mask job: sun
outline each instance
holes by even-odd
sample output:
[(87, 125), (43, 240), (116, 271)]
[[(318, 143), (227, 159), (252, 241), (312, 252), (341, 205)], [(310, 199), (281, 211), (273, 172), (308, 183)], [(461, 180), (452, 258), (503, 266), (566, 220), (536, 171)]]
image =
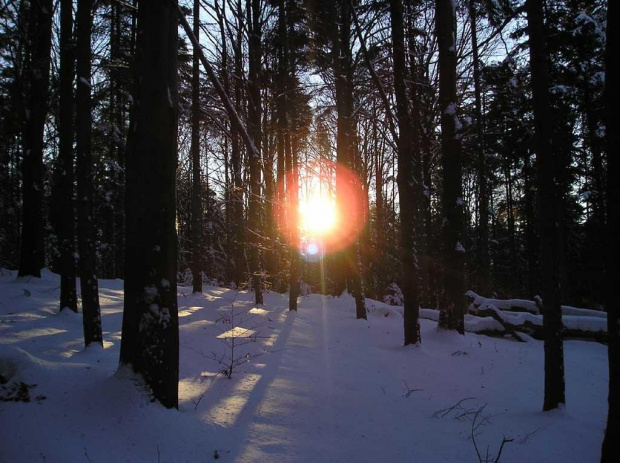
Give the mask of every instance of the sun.
[(336, 206), (334, 201), (326, 196), (318, 194), (313, 194), (306, 198), (300, 201), (300, 230), (307, 235), (324, 235), (330, 233), (336, 225), (337, 219)]

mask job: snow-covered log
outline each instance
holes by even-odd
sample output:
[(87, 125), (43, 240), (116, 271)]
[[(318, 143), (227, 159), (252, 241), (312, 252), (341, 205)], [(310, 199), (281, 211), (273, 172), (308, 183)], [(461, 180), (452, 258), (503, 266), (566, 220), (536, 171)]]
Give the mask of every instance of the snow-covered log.
[[(470, 331), (481, 332), (493, 332), (509, 334), (516, 338), (521, 338), (517, 332), (526, 333), (537, 339), (543, 339), (543, 319), (537, 303), (533, 301), (515, 299), (505, 300), (490, 299), (482, 297), (469, 290), (466, 294), (469, 300), (469, 310), (470, 316), (487, 318), (491, 318), (497, 322), (496, 329), (475, 329)], [(606, 312), (584, 309), (567, 306), (562, 306), (564, 333), (564, 338), (590, 338), (599, 341), (606, 341), (607, 326)]]

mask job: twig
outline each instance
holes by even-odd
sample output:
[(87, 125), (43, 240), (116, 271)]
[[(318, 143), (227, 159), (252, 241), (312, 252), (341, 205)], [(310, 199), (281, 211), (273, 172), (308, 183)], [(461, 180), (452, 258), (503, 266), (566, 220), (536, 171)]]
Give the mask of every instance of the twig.
[(432, 416), (435, 418), (442, 418), (446, 416), (450, 413), (456, 410), (462, 411), (467, 413), (471, 412), (471, 409), (465, 409), (461, 404), (466, 401), (476, 399), (473, 397), (470, 397), (459, 400), (457, 403), (450, 407), (443, 409), (434, 412)]
[(412, 389), (410, 388), (405, 380), (403, 380), (404, 383), (407, 389), (407, 393), (403, 396), (406, 398), (408, 398), (411, 394), (415, 392), (421, 391), (424, 390), (420, 388)]

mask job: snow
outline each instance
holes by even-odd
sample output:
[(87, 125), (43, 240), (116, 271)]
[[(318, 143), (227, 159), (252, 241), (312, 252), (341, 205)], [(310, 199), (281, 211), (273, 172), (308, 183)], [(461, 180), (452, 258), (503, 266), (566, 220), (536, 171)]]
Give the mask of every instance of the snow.
[[(489, 421), (476, 435), (477, 446), (495, 453), (504, 435), (515, 440), (505, 445), (501, 459), (504, 463), (529, 461), (564, 462), (599, 461), (607, 410), (607, 347), (596, 342), (565, 341), (567, 407), (543, 413), (543, 343), (532, 338), (525, 343), (471, 333), (464, 335), (437, 330), (436, 320), (420, 319), (422, 345), (403, 347), (402, 308), (367, 299), (369, 320), (355, 320), (354, 300), (348, 296), (333, 298), (314, 294), (299, 299), (299, 312), (288, 312), (288, 295), (266, 292), (264, 305), (257, 309), (252, 303), (253, 294), (206, 286), (204, 294), (192, 294), (190, 287), (179, 287), (180, 358), (179, 411), (165, 409), (142, 392), (140, 381), (126, 367), (117, 372), (123, 304), (122, 280), (99, 281), (105, 348), (83, 348), (81, 315), (66, 310), (58, 314), (59, 278), (45, 270), (41, 279), (19, 279), (5, 271), (0, 277), (0, 374), (9, 381), (0, 388), (1, 461), (78, 461), (187, 462), (219, 460), (225, 462), (350, 462), (449, 462), (478, 461), (471, 438), (471, 422), (458, 413), (482, 408)], [(241, 359), (230, 380), (220, 373), (230, 352), (227, 342), (239, 329), (252, 331), (252, 336), (239, 341), (233, 357)], [(468, 316), (465, 327), (476, 332), (493, 328), (495, 320)], [(244, 325), (236, 329), (226, 324), (233, 308), (243, 313)], [(6, 401), (19, 390), (31, 401)], [(420, 310), (424, 318), (438, 317), (438, 311)], [(593, 322), (601, 317), (565, 315)], [(537, 316), (523, 311), (512, 316)], [(460, 402), (452, 412), (446, 410)]]
[(90, 81), (83, 77), (82, 77), (79, 78), (80, 83), (88, 87), (88, 88), (92, 88), (91, 87)]
[(447, 106), (445, 110), (444, 109), (444, 114), (448, 115), (452, 115), (455, 116), (456, 114), (456, 105), (454, 102), (450, 102)]

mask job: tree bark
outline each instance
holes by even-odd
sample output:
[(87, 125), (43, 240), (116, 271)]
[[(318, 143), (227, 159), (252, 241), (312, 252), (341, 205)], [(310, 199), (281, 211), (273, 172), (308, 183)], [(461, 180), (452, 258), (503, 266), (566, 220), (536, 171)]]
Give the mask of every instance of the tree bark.
[(417, 258), (415, 246), (415, 228), (417, 204), (416, 189), (419, 185), (419, 180), (414, 174), (414, 162), (420, 162), (417, 150), (413, 147), (414, 128), (411, 118), (405, 80), (406, 73), (405, 56), (404, 23), (403, 19), (404, 14), (401, 0), (390, 0), (390, 13), (392, 28), (393, 60), (394, 64), (394, 82), (396, 101), (396, 108), (399, 132), (398, 143), (398, 186), (400, 202), (400, 244), (402, 264), (401, 285), (404, 298), (404, 345), (421, 343), (419, 319), (419, 289), (418, 285), (419, 277)]
[(558, 220), (556, 188), (556, 180), (558, 164), (552, 145), (551, 109), (549, 95), (549, 82), (543, 7), (543, 0), (527, 0), (526, 5), (530, 51), (530, 62), (532, 82), (533, 101), (538, 192), (538, 216), (540, 243), (541, 281), (541, 294), (543, 302), (543, 325), (545, 333), (544, 349), (545, 353), (545, 386), (543, 410), (549, 410), (560, 407), (565, 401), (564, 363), (559, 275), (560, 239), (558, 231)]
[(78, 268), (80, 279), (83, 318), (84, 338), (86, 347), (92, 343), (103, 344), (100, 309), (98, 294), (98, 283), (96, 274), (95, 231), (93, 217), (93, 198), (94, 186), (91, 145), (92, 127), (91, 86), (91, 41), (93, 14), (93, 0), (79, 0), (76, 18), (77, 22), (76, 37), (77, 46), (76, 50), (77, 60), (76, 66), (77, 74), (76, 109), (76, 152), (77, 162), (76, 166), (77, 184), (78, 249), (79, 253)]
[[(332, 34), (333, 47), (332, 52), (335, 81), (337, 116), (337, 150), (336, 187), (337, 209), (344, 223), (352, 223), (361, 219), (352, 215), (352, 210), (359, 209), (354, 205), (345, 203), (342, 193), (347, 187), (348, 179), (342, 168), (350, 169), (355, 172), (354, 164), (357, 153), (356, 128), (353, 113), (353, 66), (351, 46), (351, 13), (349, 0), (337, 0), (336, 4), (337, 24), (334, 28)], [(354, 295), (356, 306), (356, 319), (367, 319), (365, 304), (363, 284), (361, 276), (359, 253), (359, 244), (357, 240), (337, 255), (336, 282), (336, 292), (341, 293), (346, 287)], [(357, 232), (363, 224), (357, 222), (353, 228)]]
[(44, 237), (42, 204), (44, 187), (43, 182), (43, 164), (44, 128), (48, 107), (48, 95), (53, 7), (53, 0), (41, 0), (30, 4), (30, 19), (28, 27), (29, 54), (29, 94), (26, 112), (23, 138), (22, 187), (22, 229), (20, 262), (18, 276), (41, 276), (40, 270), (44, 265)]
[(69, 0), (62, 0), (60, 6), (61, 25), (60, 36), (60, 67), (59, 124), (58, 128), (59, 148), (57, 171), (55, 176), (54, 215), (56, 219), (56, 232), (60, 246), (60, 311), (66, 308), (77, 313), (76, 269), (75, 250), (75, 226), (73, 188), (74, 184), (73, 147), (74, 136), (73, 113), (74, 97), (73, 93), (74, 65), (75, 56), (73, 38), (73, 2)]
[(620, 272), (618, 265), (620, 258), (620, 247), (617, 242), (620, 231), (620, 215), (618, 209), (620, 202), (620, 187), (618, 183), (620, 176), (620, 163), (618, 157), (620, 147), (618, 131), (614, 129), (620, 97), (618, 91), (618, 73), (611, 60), (617, 59), (618, 48), (618, 33), (615, 27), (619, 20), (618, 2), (608, 1), (607, 6), (607, 26), (605, 90), (607, 133), (607, 221), (606, 302), (608, 329), (609, 391), (608, 401), (609, 407), (607, 423), (602, 449), (602, 463), (617, 462), (620, 458), (620, 452), (617, 445), (620, 431), (620, 311), (617, 301), (617, 289), (620, 284)]
[(259, 234), (261, 222), (261, 168), (262, 130), (261, 123), (262, 109), (260, 89), (262, 48), (261, 43), (260, 0), (248, 0), (249, 27), (248, 32), (249, 36), (248, 53), (249, 64), (248, 75), (249, 98), (248, 111), (248, 129), (256, 150), (250, 153), (250, 192), (248, 216), (249, 220), (249, 226), (253, 232), (250, 236), (250, 259), (251, 285), (255, 295), (255, 304), (263, 304), (262, 283), (262, 271), (261, 267)]
[(477, 30), (477, 18), (475, 4), (475, 0), (469, 0), (468, 6), (472, 35), (471, 40), (474, 84), (475, 104), (476, 134), (477, 168), (478, 192), (478, 224), (477, 228), (478, 242), (478, 252), (477, 267), (479, 291), (483, 294), (492, 294), (492, 284), (490, 272), (489, 238), (488, 227), (489, 213), (488, 186), (484, 132), (484, 124), (482, 102), (482, 90), (480, 65)]
[(154, 397), (168, 408), (178, 408), (179, 342), (176, 269), (177, 247), (175, 224), (175, 185), (177, 158), (178, 97), (177, 92), (177, 2), (168, 0), (139, 1), (138, 16), (136, 95), (128, 143), (126, 201), (126, 266), (125, 293), (120, 360), (120, 366), (127, 365), (144, 378)]
[(439, 52), (439, 106), (441, 113), (441, 142), (443, 185), (443, 226), (442, 230), (443, 244), (443, 287), (441, 301), (442, 309), (438, 328), (455, 330), (464, 335), (465, 290), (464, 267), (465, 260), (462, 186), (462, 150), (458, 130), (460, 123), (457, 116), (456, 71), (456, 20), (455, 3), (451, 0), (437, 0), (435, 18)]
[[(192, 219), (191, 224), (192, 246), (192, 284), (194, 293), (202, 293), (202, 277), (203, 263), (202, 259), (203, 221), (203, 211), (201, 201), (201, 188), (200, 149), (200, 83), (199, 52), (195, 47), (193, 52), (192, 75), (192, 102), (191, 155), (192, 169), (191, 204)], [(194, 34), (199, 41), (200, 25), (200, 4), (199, 0), (194, 0), (193, 17), (194, 21), (193, 26)]]

